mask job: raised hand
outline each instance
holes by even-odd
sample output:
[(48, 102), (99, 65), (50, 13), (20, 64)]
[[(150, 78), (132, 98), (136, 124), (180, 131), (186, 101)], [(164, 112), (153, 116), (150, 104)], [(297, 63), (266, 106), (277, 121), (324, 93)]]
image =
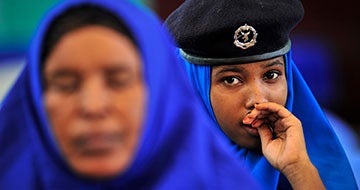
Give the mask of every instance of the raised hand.
[(286, 176), (294, 188), (315, 188), (324, 187), (316, 168), (314, 167), (309, 158), (307, 152), (301, 123), (299, 119), (297, 118), (283, 106), (272, 102), (267, 102), (265, 103), (256, 104), (254, 109), (244, 118), (243, 123), (251, 125), (253, 127), (258, 129), (261, 141), (263, 154), (272, 166), (277, 169)]

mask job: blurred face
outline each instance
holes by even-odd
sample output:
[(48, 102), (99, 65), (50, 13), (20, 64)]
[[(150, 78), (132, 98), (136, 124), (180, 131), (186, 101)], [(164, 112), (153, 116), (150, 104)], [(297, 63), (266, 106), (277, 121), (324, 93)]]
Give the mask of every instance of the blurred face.
[(239, 146), (252, 149), (259, 149), (261, 145), (257, 129), (251, 127), (243, 124), (242, 121), (249, 111), (251, 111), (256, 103), (269, 102), (274, 102), (285, 106), (287, 95), (287, 82), (285, 74), (285, 64), (282, 56), (273, 59), (257, 62), (245, 64), (217, 66), (212, 67), (210, 98), (213, 110), (219, 124), (222, 129), (229, 138)]
[(81, 175), (98, 178), (107, 178), (121, 173), (128, 167), (136, 150), (143, 121), (147, 93), (142, 75), (142, 64), (138, 53), (135, 47), (127, 37), (111, 29), (99, 26), (86, 26), (65, 34), (56, 45), (45, 62), (44, 74), (45, 82), (44, 102), (55, 137), (64, 156), (73, 170)]

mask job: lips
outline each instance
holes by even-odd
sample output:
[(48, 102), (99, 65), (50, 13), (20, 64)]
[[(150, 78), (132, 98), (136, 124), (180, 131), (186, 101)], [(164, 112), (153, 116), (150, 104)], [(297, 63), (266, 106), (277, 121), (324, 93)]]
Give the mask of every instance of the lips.
[(259, 136), (258, 130), (250, 125), (245, 124), (241, 123), (241, 126), (251, 135), (255, 136)]
[(106, 154), (112, 151), (117, 146), (121, 144), (123, 140), (121, 136), (122, 135), (118, 133), (100, 132), (96, 132), (98, 133), (83, 134), (76, 137), (72, 139), (72, 145), (80, 154), (87, 155), (101, 155)]

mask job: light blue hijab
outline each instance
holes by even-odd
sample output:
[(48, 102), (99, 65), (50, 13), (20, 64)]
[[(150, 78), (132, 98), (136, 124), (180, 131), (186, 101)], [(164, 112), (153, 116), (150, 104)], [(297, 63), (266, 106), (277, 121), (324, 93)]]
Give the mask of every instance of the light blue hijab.
[[(292, 58), (291, 51), (284, 55), (286, 63), (286, 73), (288, 85), (288, 95), (286, 104), (286, 108), (292, 112), (297, 117), (301, 120), (303, 128), (308, 153), (312, 162), (318, 170), (321, 177), (327, 189), (357, 189), (357, 187), (353, 173), (343, 149), (339, 141), (332, 128), (296, 66)], [(258, 181), (264, 189), (277, 189), (277, 186), (291, 188), (286, 179), (276, 170), (270, 165), (263, 155), (247, 149), (234, 145), (233, 148), (240, 159), (245, 161), (245, 165), (252, 171), (252, 174)], [(202, 99), (210, 117), (217, 123), (210, 100), (211, 66), (198, 65), (190, 63), (184, 60), (189, 79), (191, 79), (193, 86)], [(217, 127), (222, 135), (227, 136), (221, 130), (220, 126), (217, 124)]]
[[(144, 7), (140, 8), (124, 1), (96, 0), (73, 0), (63, 1), (48, 12), (35, 34), (25, 68), (10, 91), (6, 96), (0, 111), (0, 189), (87, 189), (209, 189), (257, 189), (256, 185), (247, 170), (239, 164), (236, 158), (226, 147), (227, 142), (210, 129), (213, 124), (208, 118), (204, 109), (202, 109), (200, 100), (195, 96), (181, 64), (175, 53), (173, 42), (168, 33), (162, 29), (161, 22)], [(148, 91), (148, 101), (145, 120), (139, 146), (137, 150), (133, 161), (126, 172), (107, 180), (96, 180), (78, 176), (71, 170), (63, 157), (53, 136), (43, 104), (43, 95), (40, 70), (40, 61), (43, 38), (49, 26), (57, 16), (71, 7), (83, 4), (89, 4), (100, 7), (111, 12), (122, 20), (132, 33), (137, 43), (144, 67), (144, 76)]]

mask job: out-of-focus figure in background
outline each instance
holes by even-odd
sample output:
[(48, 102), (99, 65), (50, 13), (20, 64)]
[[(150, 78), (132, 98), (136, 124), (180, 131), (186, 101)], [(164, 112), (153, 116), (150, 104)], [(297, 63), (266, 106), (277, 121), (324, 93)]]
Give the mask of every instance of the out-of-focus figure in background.
[(126, 1), (80, 0), (60, 1), (42, 20), (32, 42), (26, 64), (19, 77), (4, 98), (0, 112), (0, 189), (175, 189), (257, 189), (256, 185), (248, 172), (236, 159), (226, 147), (227, 142), (210, 129), (213, 124), (207, 117), (192, 89), (180, 61), (176, 55), (172, 38), (163, 28), (157, 17), (144, 7), (135, 6)]
[(314, 94), (317, 100), (322, 107), (325, 113), (333, 127), (347, 155), (353, 170), (358, 186), (360, 183), (360, 146), (359, 131), (338, 114), (333, 110), (337, 105), (341, 103), (341, 98), (346, 98), (342, 96), (342, 74), (338, 68), (338, 64), (336, 55), (330, 42), (318, 36), (304, 35), (298, 34), (293, 36), (292, 35), (293, 52), (293, 56), (298, 66), (310, 88)]

